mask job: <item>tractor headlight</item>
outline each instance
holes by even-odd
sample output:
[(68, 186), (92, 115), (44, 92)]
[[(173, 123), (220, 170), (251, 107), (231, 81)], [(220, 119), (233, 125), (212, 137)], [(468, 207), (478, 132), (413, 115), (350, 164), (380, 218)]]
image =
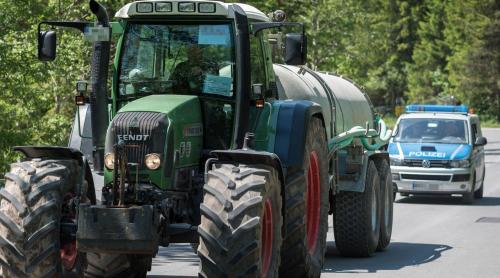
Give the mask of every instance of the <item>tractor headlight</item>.
[(466, 159), (462, 160), (454, 160), (450, 161), (450, 167), (453, 168), (469, 168), (470, 166), (470, 161)]
[(104, 163), (106, 168), (110, 170), (113, 170), (114, 168), (114, 161), (115, 163), (114, 154), (112, 153), (107, 153), (104, 158)]
[(161, 159), (159, 154), (153, 153), (145, 156), (145, 163), (147, 168), (151, 170), (155, 170), (159, 168), (161, 165)]

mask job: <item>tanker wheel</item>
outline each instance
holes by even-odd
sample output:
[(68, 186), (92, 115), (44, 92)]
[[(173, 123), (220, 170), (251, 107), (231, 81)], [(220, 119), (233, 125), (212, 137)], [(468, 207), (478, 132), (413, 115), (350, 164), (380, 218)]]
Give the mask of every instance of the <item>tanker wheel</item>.
[(389, 244), (391, 239), (393, 222), (393, 191), (392, 176), (389, 165), (386, 160), (380, 160), (377, 164), (378, 171), (380, 179), (380, 203), (381, 207), (380, 230), (380, 236), (377, 248), (377, 251), (381, 251), (385, 249)]
[(208, 179), (204, 187), (204, 199), (201, 205), (201, 223), (197, 230), (200, 236), (200, 244), (197, 252), (201, 260), (199, 276), (208, 278), (215, 277), (278, 277), (278, 272), (280, 261), (280, 250), (282, 242), (282, 210), (281, 184), (276, 170), (270, 167), (262, 165), (224, 164), (215, 164), (208, 174)]
[(355, 257), (366, 257), (371, 255), (376, 249), (379, 243), (380, 231), (380, 216), (381, 212), (380, 197), (380, 181), (376, 166), (373, 161), (370, 161), (368, 166), (364, 192), (351, 192), (343, 191), (337, 194), (335, 199), (334, 226), (335, 244), (341, 255)]
[(76, 211), (71, 201), (75, 195), (74, 189), (77, 182), (76, 177), (80, 177), (79, 170), (76, 161), (70, 160), (36, 160), (29, 161), (12, 164), (10, 172), (5, 175), (6, 181), (5, 187), (0, 190), (0, 264), (2, 277), (81, 277), (84, 260), (83, 254), (79, 254), (76, 249), (76, 239), (66, 236), (62, 232), (61, 223), (76, 223), (75, 215)]
[(147, 276), (147, 272), (151, 269), (152, 261), (152, 256), (118, 254), (96, 253), (87, 253), (87, 259), (86, 257), (87, 265), (84, 274), (86, 278), (143, 278)]
[(328, 227), (329, 193), (328, 178), (328, 162), (325, 132), (321, 120), (317, 118), (312, 118), (307, 132), (303, 166), (299, 169), (289, 169), (285, 189), (285, 196), (286, 200), (285, 207), (285, 238), (283, 246), (280, 273), (280, 277), (319, 277), (322, 269), (326, 247), (326, 238)]

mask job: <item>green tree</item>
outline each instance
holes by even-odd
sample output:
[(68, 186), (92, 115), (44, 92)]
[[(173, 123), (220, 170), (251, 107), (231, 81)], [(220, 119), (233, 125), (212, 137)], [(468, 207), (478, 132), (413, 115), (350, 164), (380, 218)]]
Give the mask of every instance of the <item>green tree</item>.
[(426, 1), (424, 9), (425, 13), (423, 20), (419, 22), (418, 32), (419, 40), (416, 45), (412, 56), (414, 63), (409, 66), (408, 79), (409, 86), (408, 91), (408, 96), (410, 101), (424, 103), (437, 98), (445, 96), (449, 93), (449, 85), (446, 67), (447, 62), (447, 58), (450, 52), (448, 44), (446, 44), (444, 36), (446, 14), (445, 10), (446, 2), (439, 0)]

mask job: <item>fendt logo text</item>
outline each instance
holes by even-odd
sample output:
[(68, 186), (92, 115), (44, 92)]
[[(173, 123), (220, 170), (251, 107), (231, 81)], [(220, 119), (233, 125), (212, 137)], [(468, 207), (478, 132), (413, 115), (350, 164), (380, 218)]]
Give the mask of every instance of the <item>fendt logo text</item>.
[(127, 134), (123, 135), (117, 135), (118, 140), (129, 141), (147, 141), (150, 136), (151, 135), (140, 135)]

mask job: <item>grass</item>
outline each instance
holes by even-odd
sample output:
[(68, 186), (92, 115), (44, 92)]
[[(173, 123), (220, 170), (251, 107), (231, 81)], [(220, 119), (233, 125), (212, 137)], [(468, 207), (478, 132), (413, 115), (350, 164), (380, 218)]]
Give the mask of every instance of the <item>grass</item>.
[(495, 119), (489, 118), (481, 118), (481, 127), (484, 128), (500, 128), (500, 122), (496, 121)]

